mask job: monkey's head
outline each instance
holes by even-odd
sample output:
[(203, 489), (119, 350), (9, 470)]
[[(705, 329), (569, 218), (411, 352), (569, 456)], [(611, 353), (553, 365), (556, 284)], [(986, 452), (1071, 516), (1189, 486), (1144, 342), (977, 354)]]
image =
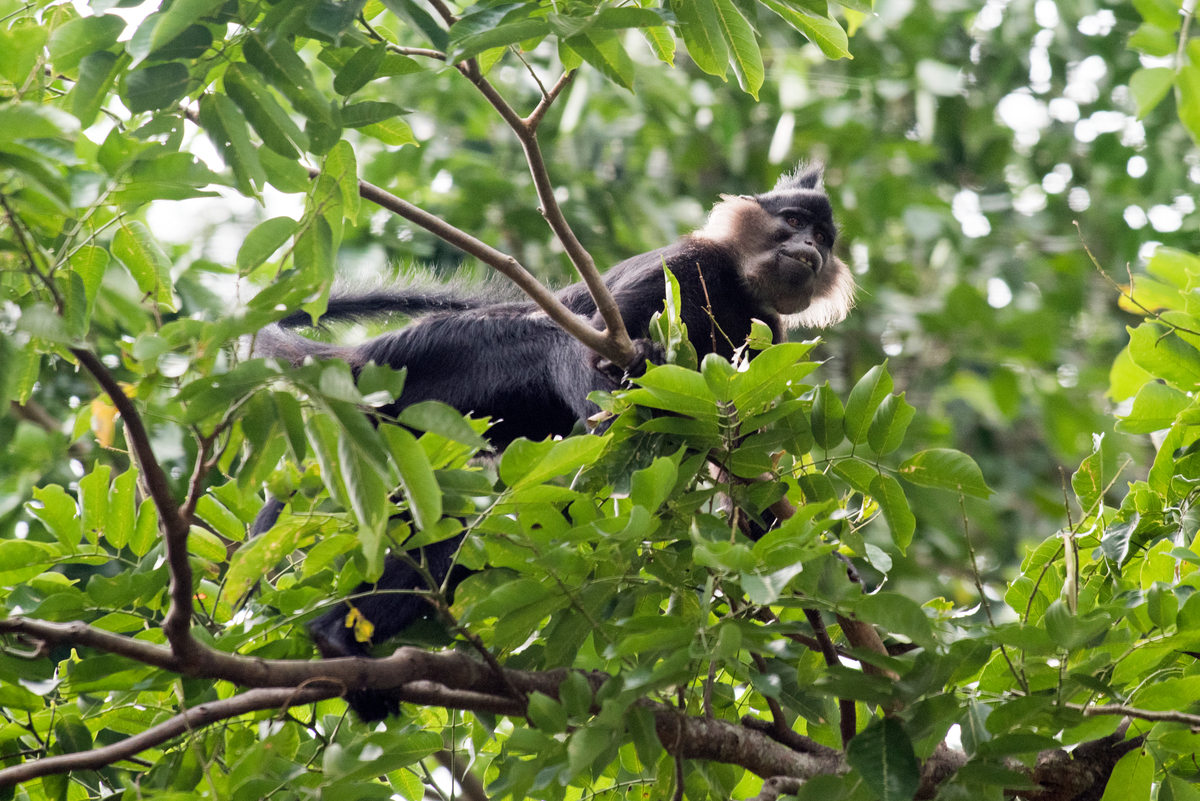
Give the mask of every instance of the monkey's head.
[(759, 195), (725, 196), (714, 208), (700, 236), (728, 247), (737, 255), (744, 279), (764, 305), (781, 315), (787, 325), (794, 327), (826, 327), (844, 319), (854, 303), (855, 285), (850, 270), (832, 253), (838, 232), (833, 220), (832, 207), (822, 185), (823, 166), (801, 164), (795, 171), (782, 177), (771, 191)]

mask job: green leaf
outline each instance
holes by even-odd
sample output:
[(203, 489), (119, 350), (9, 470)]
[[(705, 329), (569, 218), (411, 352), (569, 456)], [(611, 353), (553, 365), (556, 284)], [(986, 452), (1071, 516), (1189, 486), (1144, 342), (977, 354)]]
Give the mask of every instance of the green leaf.
[(35, 66), (40, 69), (42, 65), (43, 49), (47, 42), (48, 32), (47, 28), (37, 24), (32, 15), (14, 23), (8, 31), (0, 24), (0, 73), (16, 86), (21, 87), (28, 81)]
[(827, 451), (841, 443), (844, 437), (844, 429), (843, 425), (844, 411), (841, 401), (831, 389), (827, 381), (823, 386), (817, 389), (810, 418), (813, 436), (817, 445)]
[(99, 537), (105, 530), (109, 514), (109, 496), (111, 467), (107, 465), (97, 465), (93, 471), (79, 480), (80, 505), (82, 509), (82, 524), (84, 537), (94, 545), (99, 541)]
[(1177, 111), (1179, 118), (1184, 125), (1195, 142), (1200, 142), (1200, 67), (1193, 65), (1185, 65), (1178, 72), (1175, 79), (1178, 96), (1177, 103)]
[(109, 261), (108, 253), (102, 248), (90, 245), (86, 245), (81, 247), (70, 256), (70, 266), (82, 279), (87, 299), (88, 307), (87, 314), (89, 318), (106, 269)]
[(856, 616), (882, 626), (885, 630), (902, 634), (923, 647), (932, 648), (936, 645), (930, 620), (921, 606), (909, 598), (897, 593), (880, 592), (864, 597), (855, 606)]
[(390, 146), (400, 146), (408, 144), (419, 144), (407, 122), (397, 117), (393, 117), (384, 121), (365, 126), (360, 129), (361, 133), (371, 136)]
[(348, 96), (359, 90), (375, 77), (386, 53), (386, 46), (383, 42), (360, 48), (337, 73), (334, 82), (334, 91), (343, 96)]
[(886, 359), (883, 364), (872, 367), (859, 381), (852, 390), (846, 406), (844, 425), (847, 437), (852, 444), (860, 444), (868, 440), (868, 433), (874, 416), (883, 401), (890, 396), (894, 385), (891, 376), (886, 371)]
[(357, 219), (360, 203), (358, 187), (357, 166), (354, 149), (346, 140), (340, 140), (327, 154), (322, 169), (322, 175), (331, 178), (341, 190), (341, 194), (344, 218), (353, 222)]
[(528, 712), (530, 721), (540, 729), (549, 733), (561, 733), (567, 731), (568, 716), (563, 706), (553, 699), (539, 692), (533, 692), (528, 695)]
[(670, 458), (659, 457), (647, 468), (634, 472), (631, 478), (630, 499), (636, 504), (643, 507), (654, 514), (667, 499), (674, 488), (678, 475), (677, 467)]
[(112, 489), (109, 501), (108, 519), (105, 528), (105, 538), (112, 547), (119, 549), (125, 546), (132, 538), (136, 517), (136, 508), (135, 495), (137, 472), (135, 468), (129, 468), (115, 478), (112, 484)]
[(870, 481), (870, 495), (879, 505), (891, 531), (893, 542), (903, 555), (915, 534), (915, 519), (902, 488), (897, 480), (888, 475), (880, 474)]
[(290, 521), (286, 518), (282, 522), (244, 544), (236, 551), (231, 559), (222, 590), (222, 598), (230, 603), (237, 603), (259, 581), (297, 549), (303, 538), (306, 524), (302, 521)]
[(642, 29), (642, 33), (646, 38), (655, 56), (661, 61), (674, 67), (674, 56), (676, 49), (676, 43), (669, 27), (652, 27)]
[(240, 272), (244, 274), (263, 263), (292, 237), (299, 228), (298, 222), (289, 217), (276, 217), (259, 224), (247, 234), (237, 256), (237, 265)]
[(1176, 48), (1176, 38), (1173, 32), (1148, 23), (1142, 23), (1127, 42), (1129, 48), (1153, 57), (1162, 57), (1173, 54)]
[(188, 538), (188, 549), (190, 553), (215, 563), (224, 563), (227, 554), (225, 546), (219, 537), (203, 528), (196, 526), (191, 526)]
[(54, 484), (44, 487), (36, 487), (31, 490), (36, 503), (30, 502), (27, 506), (30, 513), (39, 519), (61, 544), (70, 548), (76, 548), (80, 543), (82, 522), (77, 515), (76, 501), (66, 494), (62, 487)]
[(49, 39), (50, 60), (55, 70), (66, 73), (72, 72), (87, 55), (106, 50), (115, 45), (126, 24), (125, 20), (115, 15), (96, 15), (72, 20), (58, 27)]
[(343, 32), (352, 25), (356, 17), (365, 5), (367, 0), (317, 0), (309, 8), (309, 12), (305, 20), (309, 27), (335, 41), (339, 41)]
[(1093, 435), (1093, 453), (1083, 460), (1079, 468), (1072, 476), (1072, 487), (1085, 514), (1090, 512), (1096, 505), (1105, 487), (1103, 472), (1104, 459), (1103, 448), (1103, 434)]
[(125, 87), (121, 98), (130, 112), (135, 113), (164, 109), (174, 105), (188, 93), (190, 77), (187, 67), (180, 62), (169, 62), (136, 70), (128, 74), (124, 81)]
[(1144, 749), (1139, 748), (1128, 753), (1117, 762), (1111, 773), (1100, 801), (1149, 801), (1156, 769), (1155, 758)]
[(143, 293), (167, 309), (175, 311), (170, 273), (170, 261), (158, 245), (145, 225), (138, 221), (124, 220), (113, 237), (112, 246), (113, 255), (127, 267)]
[(361, 128), (394, 119), (405, 113), (404, 109), (397, 105), (392, 103), (376, 101), (365, 101), (344, 107), (341, 112), (343, 125), (349, 128)]
[(670, 0), (670, 7), (679, 20), (679, 29), (691, 58), (702, 71), (724, 79), (728, 63), (729, 54), (718, 16), (715, 0)]
[(893, 452), (902, 444), (908, 427), (916, 410), (905, 401), (905, 394), (901, 392), (900, 396), (890, 395), (885, 398), (874, 414), (868, 432), (867, 440), (872, 450), (881, 455)]
[(1133, 4), (1145, 21), (1168, 31), (1174, 32), (1180, 29), (1182, 17), (1180, 4), (1174, 0), (1133, 0)]
[(764, 69), (761, 54), (754, 31), (731, 0), (714, 0), (722, 34), (730, 50), (732, 63), (741, 88), (757, 100), (764, 77)]
[(985, 483), (979, 467), (971, 457), (957, 450), (951, 449), (929, 449), (918, 453), (906, 460), (899, 468), (899, 474), (913, 484), (933, 488), (945, 489), (985, 499), (989, 497), (993, 492)]
[(1134, 363), (1154, 376), (1163, 379), (1178, 389), (1187, 392), (1195, 390), (1200, 384), (1200, 352), (1160, 324), (1145, 321), (1135, 329), (1128, 329), (1130, 333), (1129, 353)]
[(149, 52), (153, 53), (174, 40), (195, 22), (217, 10), (224, 4), (224, 0), (174, 0), (158, 18), (150, 42)]
[(804, 10), (794, 10), (778, 0), (763, 0), (764, 4), (779, 15), (792, 26), (820, 48), (827, 57), (832, 59), (853, 58), (848, 49), (848, 39), (845, 32), (838, 23), (827, 17)]
[(282, 156), (292, 159), (299, 158), (298, 150), (306, 150), (310, 144), (308, 136), (295, 123), (263, 83), (260, 73), (248, 64), (235, 62), (226, 72), (223, 79), (226, 92), (245, 115), (247, 120), (269, 148)]
[(607, 438), (596, 436), (568, 437), (558, 442), (550, 441), (535, 443), (521, 438), (504, 450), (499, 469), (501, 479), (511, 487), (528, 486), (541, 483), (579, 468), (596, 460), (608, 443)]
[(89, 127), (95, 120), (108, 96), (108, 92), (117, 74), (129, 65), (129, 55), (123, 53), (119, 56), (105, 51), (99, 51), (86, 56), (80, 63), (79, 78), (72, 92), (72, 112), (79, 120), (83, 127)]
[(899, 720), (891, 717), (874, 722), (851, 740), (846, 749), (846, 761), (862, 776), (863, 780), (882, 801), (911, 801), (920, 785), (920, 766), (910, 741)]
[(253, 66), (292, 103), (296, 110), (310, 120), (332, 127), (337, 127), (329, 102), (317, 89), (307, 67), (286, 38), (281, 38), (268, 49), (263, 46), (256, 35), (252, 35), (243, 42), (243, 52), (247, 61)]
[(1152, 381), (1143, 385), (1134, 400), (1132, 408), (1127, 416), (1120, 418), (1116, 428), (1120, 432), (1134, 434), (1143, 434), (1170, 428), (1178, 415), (1192, 404), (1192, 399), (1186, 394), (1168, 385)]
[(432, 16), (413, 0), (383, 0), (384, 5), (399, 18), (409, 23), (413, 29), (421, 32), (435, 48), (443, 52), (448, 49), (450, 40), (449, 34), (444, 30)]
[(157, 540), (159, 531), (158, 524), (158, 515), (152, 499), (148, 498), (141, 503), (137, 513), (134, 532), (129, 541), (129, 546), (135, 555), (142, 556), (146, 554)]
[(247, 195), (256, 196), (266, 181), (266, 176), (259, 161), (257, 150), (251, 142), (245, 117), (227, 95), (207, 94), (200, 101), (200, 121), (208, 136), (223, 158), (233, 171), (240, 190)]
[(1129, 353), (1129, 347), (1125, 346), (1118, 354), (1114, 360), (1109, 375), (1109, 386), (1108, 395), (1115, 401), (1122, 401), (1134, 396), (1145, 383), (1155, 379), (1152, 375), (1135, 364)]
[(1166, 95), (1174, 81), (1174, 72), (1171, 68), (1159, 67), (1160, 68), (1138, 69), (1130, 76), (1129, 86), (1137, 107), (1137, 119), (1144, 119), (1149, 112), (1153, 110)]
[(1159, 788), (1158, 801), (1200, 801), (1200, 790), (1193, 784), (1180, 777), (1167, 773), (1163, 778)]
[(489, 446), (487, 441), (477, 433), (457, 410), (441, 402), (431, 400), (421, 402), (408, 406), (401, 411), (398, 420), (401, 424), (423, 431), (429, 431), (456, 442), (476, 448), (485, 449)]
[(428, 457), (413, 435), (405, 429), (397, 426), (385, 426), (383, 432), (399, 470), (404, 493), (418, 527), (423, 530), (433, 527), (442, 516), (442, 495)]
[(461, 17), (450, 29), (447, 50), (447, 63), (453, 65), (488, 50), (516, 44), (531, 39), (543, 37), (552, 33), (549, 23), (543, 18), (529, 18), (529, 12), (533, 9), (520, 4), (505, 4), (475, 11)]
[(632, 90), (634, 75), (633, 62), (624, 49), (617, 34), (613, 31), (593, 28), (567, 40), (568, 45), (607, 78), (623, 88)]

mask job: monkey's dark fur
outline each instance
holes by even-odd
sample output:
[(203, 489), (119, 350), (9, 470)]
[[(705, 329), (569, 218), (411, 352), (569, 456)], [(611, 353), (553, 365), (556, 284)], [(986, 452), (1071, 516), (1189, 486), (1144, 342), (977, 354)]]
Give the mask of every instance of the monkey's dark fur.
[[(308, 356), (342, 358), (356, 370), (371, 362), (408, 369), (402, 396), (383, 414), (395, 415), (404, 407), (430, 398), (496, 422), (487, 434), (499, 448), (519, 437), (534, 439), (566, 434), (597, 409), (586, 399), (591, 390), (613, 390), (618, 383), (610, 373), (599, 369), (594, 355), (555, 324), (531, 302), (491, 302), (439, 292), (382, 291), (332, 299), (325, 319), (362, 317), (387, 312), (424, 316), (414, 323), (352, 347), (318, 343), (275, 326), (260, 333), (255, 352), (300, 363)], [(652, 314), (662, 310), (665, 296), (664, 261), (680, 283), (682, 318), (697, 353), (730, 356), (750, 333), (752, 319), (762, 320), (773, 329), (775, 342), (785, 340), (787, 326), (824, 327), (842, 320), (853, 304), (854, 282), (846, 266), (831, 252), (836, 236), (831, 205), (821, 186), (822, 168), (802, 166), (763, 195), (723, 196), (703, 228), (667, 247), (631, 258), (613, 267), (604, 278), (631, 336), (645, 346)], [(377, 643), (390, 638), (425, 613), (427, 606), (410, 595), (392, 593), (359, 598), (354, 604), (373, 625)], [(347, 608), (338, 606), (313, 622), (309, 630), (324, 657), (366, 655), (369, 649), (344, 624)], [(388, 557), (379, 589), (425, 589), (422, 580), (403, 561)], [(365, 721), (384, 717), (397, 706), (378, 692), (361, 692), (347, 700)], [(557, 293), (566, 307), (604, 327), (586, 287), (577, 283)], [(430, 572), (440, 582), (449, 571), (458, 542), (452, 540), (423, 549)], [(252, 534), (270, 528), (283, 505), (271, 500), (255, 522)], [(307, 317), (294, 314), (283, 325), (305, 325)]]

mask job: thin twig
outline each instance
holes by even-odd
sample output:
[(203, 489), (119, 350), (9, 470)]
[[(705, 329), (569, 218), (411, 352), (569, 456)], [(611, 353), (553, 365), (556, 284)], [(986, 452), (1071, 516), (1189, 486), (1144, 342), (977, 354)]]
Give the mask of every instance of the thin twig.
[(1193, 18), (1196, 6), (1196, 0), (1184, 0), (1183, 5), (1184, 16), (1181, 26), (1179, 42), (1177, 48), (1175, 64), (1175, 71), (1178, 75), (1183, 69), (1187, 46), (1189, 39), (1189, 31), (1191, 22)]
[[(964, 527), (964, 537), (968, 550), (974, 582), (980, 597), (980, 602), (984, 610), (990, 626), (994, 628), (995, 624), (988, 599), (984, 590), (969, 530), (969, 520), (965, 506), (965, 495), (960, 491), (959, 501)], [(1012, 673), (1021, 685), (1027, 694), (1030, 690), (1023, 674), (1018, 671), (1008, 655), (1006, 646), (1001, 642), (1000, 647), (1002, 655)]]
[(1200, 715), (1174, 711), (1159, 711), (1145, 710), (1121, 704), (1110, 704), (1094, 706), (1089, 706), (1068, 703), (1063, 706), (1081, 711), (1085, 717), (1112, 715), (1126, 716), (1151, 721), (1173, 722), (1188, 725), (1194, 730), (1200, 730)]
[(1176, 331), (1181, 331), (1200, 337), (1200, 332), (1172, 323), (1166, 320), (1157, 312), (1150, 310), (1133, 297), (1134, 286), (1132, 273), (1129, 274), (1130, 278), (1129, 290), (1125, 290), (1119, 285), (1104, 271), (1084, 240), (1078, 220), (1074, 222), (1081, 240), (1082, 246), (1095, 268), (1108, 283), (1120, 294), (1150, 317)]
[[(818, 609), (805, 608), (803, 611), (813, 631), (827, 666), (832, 667), (841, 665), (839, 657)], [(843, 745), (845, 747), (857, 732), (857, 719), (855, 703), (853, 699), (838, 698), (840, 724), (839, 729)]]
[(531, 132), (535, 132), (552, 104), (566, 87), (572, 83), (577, 71), (571, 70), (564, 73), (544, 96), (537, 106), (524, 121)]

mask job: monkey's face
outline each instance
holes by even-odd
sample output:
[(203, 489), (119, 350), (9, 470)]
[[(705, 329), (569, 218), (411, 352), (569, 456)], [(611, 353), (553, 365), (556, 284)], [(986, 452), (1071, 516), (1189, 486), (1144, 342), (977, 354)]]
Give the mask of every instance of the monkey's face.
[(837, 232), (833, 222), (831, 205), (824, 193), (812, 190), (778, 190), (753, 198), (762, 211), (761, 222), (769, 233), (769, 239), (748, 272), (764, 297), (777, 312), (787, 315), (802, 312), (819, 296), (835, 260), (831, 254)]
[(822, 190), (805, 187), (789, 187), (754, 196), (726, 196), (713, 210), (707, 225), (698, 233), (701, 237), (727, 247), (736, 255), (743, 278), (764, 306), (787, 318), (788, 325), (823, 327), (844, 319), (853, 303), (854, 283), (850, 272), (832, 252), (837, 233), (829, 200)]

